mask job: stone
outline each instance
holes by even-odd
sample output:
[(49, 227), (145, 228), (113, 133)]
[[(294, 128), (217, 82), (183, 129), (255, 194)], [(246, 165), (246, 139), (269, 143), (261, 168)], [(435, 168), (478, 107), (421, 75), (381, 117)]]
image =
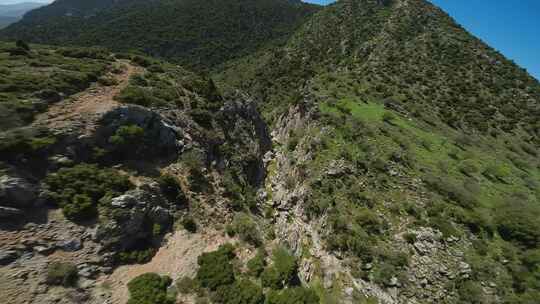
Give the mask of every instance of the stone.
[(371, 263), (366, 263), (362, 265), (362, 270), (367, 271), (371, 270), (373, 268), (373, 264)]
[(0, 218), (18, 218), (24, 214), (25, 213), (21, 210), (16, 208), (0, 206)]
[(0, 265), (4, 266), (10, 264), (18, 258), (19, 256), (17, 252), (18, 251), (10, 250), (0, 250)]
[(33, 250), (39, 254), (43, 255), (47, 255), (51, 254), (54, 250), (54, 247), (48, 246), (38, 245), (40, 246), (37, 246), (33, 247)]
[(26, 208), (32, 206), (37, 197), (37, 186), (32, 184), (28, 181), (26, 179), (4, 175), (5, 176), (0, 177), (0, 202), (4, 200), (4, 205), (8, 205), (12, 207), (19, 208)]
[(392, 277), (387, 284), (388, 287), (397, 287), (399, 285), (399, 281), (398, 281), (397, 277)]
[(82, 243), (80, 240), (76, 239), (72, 239), (70, 240), (62, 241), (57, 243), (56, 246), (61, 249), (68, 252), (73, 252), (81, 250), (83, 247)]

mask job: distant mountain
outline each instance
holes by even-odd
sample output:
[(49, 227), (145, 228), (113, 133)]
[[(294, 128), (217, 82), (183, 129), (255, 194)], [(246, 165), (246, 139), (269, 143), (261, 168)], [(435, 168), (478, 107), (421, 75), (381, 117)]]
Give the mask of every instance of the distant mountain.
[(132, 0), (113, 1), (109, 0), (88, 1), (68, 0), (58, 0), (50, 5), (31, 12), (22, 20), (1, 32), (1, 37), (8, 39), (23, 39), (30, 42), (66, 45), (80, 45), (84, 46), (99, 45), (105, 46), (117, 51), (138, 50), (154, 56), (163, 57), (193, 67), (209, 67), (251, 53), (255, 50), (266, 45), (286, 40), (303, 21), (303, 20), (321, 7), (294, 0), (177, 0), (173, 1), (165, 0), (150, 1)]
[(0, 16), (0, 29), (4, 28), (9, 25), (19, 20), (19, 18), (14, 17)]
[(45, 5), (46, 4), (40, 3), (29, 2), (25, 2), (23, 3), (13, 4), (1, 5), (0, 3), (0, 16), (9, 17), (21, 17), (26, 13), (31, 10), (38, 8)]
[(23, 3), (13, 4), (0, 5), (0, 29), (18, 21), (23, 15), (29, 11), (42, 6), (46, 4), (40, 3), (27, 2)]

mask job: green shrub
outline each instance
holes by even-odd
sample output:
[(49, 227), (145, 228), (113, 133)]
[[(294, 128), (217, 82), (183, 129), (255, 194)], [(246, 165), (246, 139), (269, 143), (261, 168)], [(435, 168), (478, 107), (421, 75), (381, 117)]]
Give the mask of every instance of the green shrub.
[(195, 293), (198, 289), (199, 288), (198, 281), (188, 277), (184, 277), (177, 281), (176, 286), (178, 291), (183, 294), (190, 294)]
[(477, 201), (474, 195), (465, 189), (463, 185), (461, 185), (457, 182), (449, 179), (435, 178), (437, 177), (427, 176), (425, 179), (426, 184), (441, 195), (457, 203), (462, 207), (471, 209), (477, 205)]
[(16, 43), (16, 47), (22, 49), (27, 50), (25, 51), (30, 51), (30, 49), (29, 45), (25, 42), (21, 40), (17, 40)]
[(182, 221), (181, 223), (184, 228), (185, 229), (189, 232), (194, 233), (197, 231), (197, 225), (193, 218), (191, 217), (185, 217)]
[(171, 278), (153, 273), (145, 273), (131, 280), (128, 284), (128, 288), (130, 295), (127, 304), (173, 304), (177, 301), (167, 294), (167, 288), (172, 282)]
[(169, 200), (177, 202), (177, 204), (184, 204), (187, 200), (183, 191), (182, 190), (178, 181), (175, 177), (169, 174), (162, 174), (157, 180), (160, 186), (162, 192)]
[(281, 291), (275, 291), (273, 290), (268, 293), (267, 298), (265, 303), (268, 304), (318, 304), (320, 300), (318, 296), (314, 290), (302, 287), (291, 288), (285, 289)]
[(65, 216), (69, 219), (87, 219), (95, 217), (97, 215), (97, 211), (96, 207), (89, 196), (85, 194), (78, 194), (73, 196), (70, 203), (63, 205), (63, 212)]
[(51, 196), (56, 203), (62, 208), (67, 218), (74, 220), (84, 220), (93, 217), (97, 214), (97, 205), (101, 198), (105, 196), (116, 196), (128, 190), (133, 186), (127, 176), (121, 175), (112, 169), (106, 168), (99, 168), (98, 166), (89, 164), (80, 164), (71, 168), (62, 168), (58, 172), (50, 174), (46, 177), (45, 182), (49, 188)]
[(79, 58), (103, 59), (107, 59), (109, 57), (109, 53), (104, 50), (105, 49), (95, 48), (65, 48), (58, 50), (59, 51), (57, 52), (66, 57)]
[(136, 125), (125, 125), (120, 127), (114, 132), (116, 133), (109, 138), (109, 143), (113, 144), (118, 149), (130, 149), (140, 144), (140, 140), (144, 137), (144, 129)]
[(499, 208), (497, 208), (495, 218), (497, 229), (502, 238), (506, 240), (515, 242), (529, 248), (536, 248), (540, 246), (540, 221), (537, 220), (540, 218), (540, 206), (531, 202), (526, 201), (524, 198), (519, 197), (509, 198), (509, 200)]
[(404, 239), (408, 242), (406, 243), (413, 244), (415, 243), (417, 239), (417, 235), (414, 233), (407, 233), (405, 234), (404, 235)]
[(260, 304), (264, 303), (264, 296), (261, 287), (248, 280), (245, 279), (234, 282), (231, 286), (221, 286), (217, 289), (212, 298), (214, 303), (231, 304)]
[(153, 62), (150, 58), (137, 55), (131, 58), (132, 62), (133, 62), (136, 64), (141, 66), (142, 67), (150, 67), (153, 63)]
[(61, 285), (66, 287), (70, 287), (76, 285), (78, 279), (78, 275), (77, 268), (74, 264), (68, 263), (57, 262), (53, 262), (48, 266), (46, 282), (50, 285)]
[(279, 247), (273, 250), (272, 257), (273, 264), (265, 269), (262, 273), (261, 278), (264, 287), (270, 287), (274, 289), (278, 289), (291, 284), (296, 279), (298, 267), (296, 258), (292, 255), (283, 247)]
[(479, 170), (474, 161), (472, 160), (463, 160), (459, 166), (459, 171), (468, 176), (472, 176), (478, 172)]
[(199, 268), (196, 277), (201, 286), (214, 290), (223, 285), (231, 285), (234, 281), (234, 275), (233, 266), (231, 262), (234, 257), (233, 246), (228, 244), (219, 247), (219, 249), (213, 252), (204, 253), (198, 257), (198, 262)]
[(125, 103), (138, 105), (148, 107), (153, 105), (159, 103), (159, 100), (153, 96), (152, 92), (145, 88), (130, 85), (125, 88), (117, 95), (114, 98), (120, 102)]
[(243, 213), (237, 213), (234, 218), (233, 221), (228, 230), (232, 235), (239, 235), (240, 239), (255, 246), (261, 245), (262, 240), (257, 225), (253, 219), (247, 214)]
[(479, 283), (471, 281), (462, 282), (458, 288), (458, 292), (460, 303), (467, 304), (482, 304), (486, 302), (484, 297), (482, 288)]
[(154, 248), (148, 248), (144, 249), (133, 250), (120, 252), (118, 254), (118, 262), (121, 264), (143, 264), (149, 262), (156, 253), (158, 251)]
[(254, 257), (247, 262), (248, 274), (252, 276), (259, 277), (264, 270), (266, 263), (265, 258), (265, 254), (264, 250), (260, 249), (259, 249)]

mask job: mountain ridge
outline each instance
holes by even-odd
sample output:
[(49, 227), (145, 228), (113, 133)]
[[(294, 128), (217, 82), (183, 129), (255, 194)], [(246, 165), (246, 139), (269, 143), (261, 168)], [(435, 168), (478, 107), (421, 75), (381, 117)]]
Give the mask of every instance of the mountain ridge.
[[(424, 0), (342, 0), (325, 7), (307, 7), (297, 1), (160, 0), (149, 3), (120, 6), (102, 14), (90, 8), (88, 18), (63, 16), (46, 22), (53, 31), (37, 38), (60, 46), (44, 46), (23, 41), (0, 43), (0, 105), (4, 114), (0, 124), (0, 229), (0, 290), (13, 303), (100, 303), (336, 304), (444, 303), (449, 304), (535, 304), (540, 296), (540, 153), (540, 84), (524, 70), (469, 33), (443, 11)], [(54, 27), (72, 19), (79, 26), (88, 20), (92, 27), (72, 29), (89, 41), (53, 40)], [(19, 39), (40, 31), (28, 20), (1, 33)], [(117, 53), (110, 53), (110, 40), (123, 33), (134, 37), (118, 40)], [(141, 32), (147, 15), (164, 17), (151, 23), (153, 31)], [(184, 4), (189, 8), (186, 19), (170, 22)], [(91, 40), (102, 47), (86, 48)], [(143, 55), (160, 53), (161, 59)], [(161, 45), (170, 40), (179, 44)]]

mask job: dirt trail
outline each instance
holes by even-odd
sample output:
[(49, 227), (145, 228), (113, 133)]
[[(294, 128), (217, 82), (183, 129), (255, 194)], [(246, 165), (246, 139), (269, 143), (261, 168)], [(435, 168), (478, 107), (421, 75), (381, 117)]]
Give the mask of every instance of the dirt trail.
[(123, 66), (122, 72), (118, 74), (109, 74), (116, 80), (116, 84), (109, 86), (100, 85), (96, 83), (86, 90), (49, 107), (48, 111), (37, 116), (34, 124), (44, 126), (50, 129), (59, 130), (80, 126), (83, 134), (88, 134), (94, 129), (96, 121), (103, 114), (120, 105), (113, 98), (117, 94), (128, 85), (129, 80), (132, 75), (143, 73), (143, 68), (133, 65), (128, 61), (120, 60), (116, 62)]
[(180, 277), (188, 276), (193, 278), (197, 268), (197, 257), (205, 252), (216, 250), (221, 245), (232, 240), (222, 234), (224, 233), (211, 230), (200, 233), (192, 234), (184, 230), (180, 230), (173, 233), (166, 242), (165, 246), (161, 247), (157, 253), (149, 263), (140, 265), (128, 265), (117, 268), (111, 275), (100, 278), (97, 285), (105, 283), (110, 287), (111, 293), (111, 304), (125, 304), (129, 298), (129, 294), (127, 288), (127, 283), (132, 279), (139, 275), (149, 272), (153, 272), (163, 275), (168, 275), (174, 280)]

